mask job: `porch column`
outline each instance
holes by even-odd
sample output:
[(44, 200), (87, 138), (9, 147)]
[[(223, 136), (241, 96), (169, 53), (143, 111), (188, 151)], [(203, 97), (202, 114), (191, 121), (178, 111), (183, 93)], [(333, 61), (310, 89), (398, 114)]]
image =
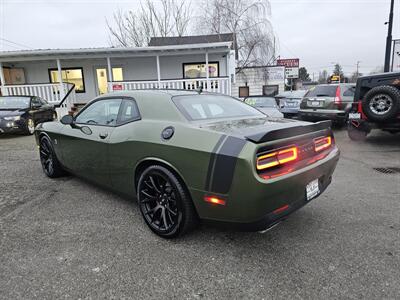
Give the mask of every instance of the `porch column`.
[(156, 56), (157, 69), (157, 73), (158, 87), (159, 88), (161, 87), (161, 83), (160, 68), (160, 64), (159, 55)]
[(3, 65), (1, 61), (0, 63), (0, 72), (1, 90), (2, 95), (8, 95), (8, 92), (7, 94), (5, 87), (4, 89), (5, 83), (5, 79), (3, 69)]
[(227, 94), (230, 95), (232, 94), (231, 89), (231, 81), (230, 68), (229, 64), (230, 60), (230, 56), (231, 54), (232, 53), (228, 52), (225, 57), (226, 57), (226, 74), (228, 78), (228, 80), (226, 90), (227, 90)]
[(207, 91), (211, 90), (210, 86), (209, 77), (209, 66), (208, 51), (206, 51), (205, 56), (205, 61), (206, 77), (206, 89)]
[(112, 70), (110, 57), (105, 58), (107, 59), (107, 64), (108, 78), (109, 82), (108, 83), (108, 92), (111, 92), (112, 90), (112, 82), (114, 81), (113, 76)]
[(59, 86), (60, 101), (64, 98), (65, 94), (64, 89), (62, 77), (62, 71), (60, 59), (57, 59), (57, 68), (58, 72)]

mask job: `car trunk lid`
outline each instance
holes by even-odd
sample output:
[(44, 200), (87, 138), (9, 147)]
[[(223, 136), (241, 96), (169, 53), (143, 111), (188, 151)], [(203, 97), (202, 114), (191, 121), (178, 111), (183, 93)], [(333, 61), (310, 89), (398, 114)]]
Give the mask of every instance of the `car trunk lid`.
[(276, 119), (266, 117), (268, 118), (241, 119), (239, 120), (227, 120), (204, 124), (199, 125), (204, 128), (243, 138), (256, 144), (281, 139), (293, 137), (322, 130), (330, 129), (331, 121), (323, 121), (316, 123), (303, 122), (286, 119)]

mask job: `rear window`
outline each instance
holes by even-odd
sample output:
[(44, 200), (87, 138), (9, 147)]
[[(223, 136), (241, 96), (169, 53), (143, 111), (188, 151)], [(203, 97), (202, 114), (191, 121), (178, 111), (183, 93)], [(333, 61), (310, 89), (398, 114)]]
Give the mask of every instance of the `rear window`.
[(306, 95), (306, 97), (324, 97), (322, 96), (329, 97), (335, 97), (336, 95), (337, 86), (336, 85), (332, 86), (333, 85), (327, 86), (329, 85), (324, 86), (320, 85), (322, 86), (317, 86), (309, 90), (309, 91)]
[(261, 117), (265, 116), (262, 113), (248, 105), (234, 98), (226, 96), (208, 95), (192, 95), (188, 96), (177, 96), (173, 97), (173, 101), (178, 108), (187, 119), (195, 121), (198, 120), (216, 119), (223, 118), (248, 117)]

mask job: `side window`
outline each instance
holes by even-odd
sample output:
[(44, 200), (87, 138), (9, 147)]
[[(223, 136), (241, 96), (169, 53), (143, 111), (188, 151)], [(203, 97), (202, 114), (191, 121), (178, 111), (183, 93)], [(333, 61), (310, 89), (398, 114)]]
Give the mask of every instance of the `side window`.
[(102, 125), (111, 126), (115, 126), (117, 122), (118, 113), (122, 100), (120, 99), (106, 99), (100, 100), (95, 102), (88, 107), (77, 116), (76, 121), (77, 123), (82, 124)]
[(123, 100), (121, 106), (120, 115), (118, 119), (117, 124), (121, 124), (135, 120), (139, 119), (140, 117), (139, 111), (135, 101), (133, 100)]
[(343, 96), (354, 97), (355, 92), (355, 88), (353, 85), (352, 87), (348, 87), (343, 93)]

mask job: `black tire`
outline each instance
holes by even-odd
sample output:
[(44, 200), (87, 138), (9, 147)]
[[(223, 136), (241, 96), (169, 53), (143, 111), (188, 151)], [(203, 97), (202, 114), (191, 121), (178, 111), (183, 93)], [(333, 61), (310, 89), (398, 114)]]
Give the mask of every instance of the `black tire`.
[(292, 115), (291, 114), (283, 113), (283, 117), (289, 119), (293, 118), (292, 117)]
[(138, 204), (143, 217), (146, 223), (153, 232), (164, 238), (171, 239), (182, 235), (195, 228), (198, 223), (198, 218), (190, 196), (180, 179), (168, 169), (159, 165), (152, 165), (145, 169), (141, 174), (138, 182), (137, 193)]
[(396, 87), (384, 85), (373, 88), (366, 93), (362, 102), (362, 107), (365, 114), (371, 122), (372, 121), (381, 122), (388, 121), (396, 117), (400, 110), (400, 92)]
[(47, 136), (43, 136), (40, 140), (39, 148), (40, 154), (40, 159), (43, 170), (46, 175), (51, 178), (55, 178), (60, 177), (66, 174), (60, 163), (57, 158), (50, 140)]
[(354, 141), (365, 141), (369, 132), (362, 128), (358, 128), (353, 125), (350, 123), (349, 123), (347, 128), (347, 132), (350, 139)]
[(34, 122), (32, 118), (28, 118), (27, 120), (26, 118), (26, 121), (24, 133), (27, 135), (33, 135), (34, 133), (35, 126)]

